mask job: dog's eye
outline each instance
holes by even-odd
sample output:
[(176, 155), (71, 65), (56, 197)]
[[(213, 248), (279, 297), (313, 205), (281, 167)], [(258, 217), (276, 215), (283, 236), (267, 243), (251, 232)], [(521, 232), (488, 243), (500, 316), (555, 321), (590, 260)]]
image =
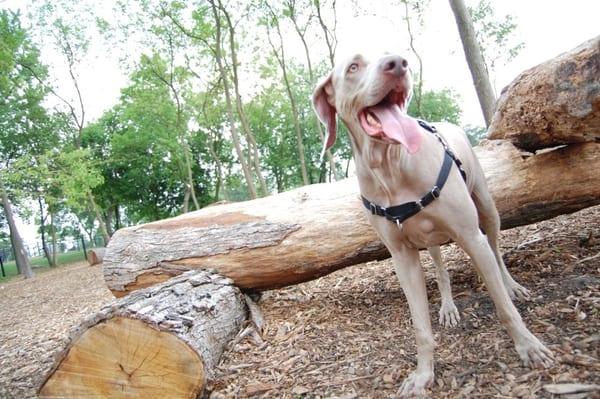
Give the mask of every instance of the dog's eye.
[(360, 66), (356, 63), (352, 63), (348, 68), (348, 72), (353, 73), (358, 71), (359, 67)]

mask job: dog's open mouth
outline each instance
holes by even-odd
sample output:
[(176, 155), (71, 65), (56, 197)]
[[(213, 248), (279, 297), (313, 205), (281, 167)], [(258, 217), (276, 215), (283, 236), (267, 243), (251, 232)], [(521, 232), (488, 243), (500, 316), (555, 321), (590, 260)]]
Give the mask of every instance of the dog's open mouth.
[(405, 113), (407, 97), (406, 91), (398, 88), (393, 88), (381, 101), (373, 106), (367, 107), (359, 112), (359, 120), (363, 129), (369, 136), (380, 139), (386, 142), (400, 144), (404, 145), (411, 154), (417, 152), (421, 143), (421, 136), (420, 127), (415, 119), (409, 116)]

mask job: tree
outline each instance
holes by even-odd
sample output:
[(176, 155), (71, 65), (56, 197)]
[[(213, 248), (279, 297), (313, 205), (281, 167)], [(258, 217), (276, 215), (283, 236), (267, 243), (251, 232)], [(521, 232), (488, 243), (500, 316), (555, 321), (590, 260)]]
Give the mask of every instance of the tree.
[[(307, 40), (307, 32), (313, 18), (312, 13), (308, 15), (304, 24), (300, 22), (300, 9), (307, 9), (311, 10), (310, 4), (305, 4), (295, 0), (286, 0), (284, 3), (284, 7), (283, 15), (290, 19), (301, 42), (304, 50), (309, 76), (309, 83), (313, 88), (316, 84), (316, 78), (313, 69), (309, 46)], [(337, 179), (341, 178), (341, 175), (339, 175), (331, 149), (327, 149), (325, 155), (329, 164), (330, 172), (330, 182), (332, 179), (332, 175)], [(315, 117), (314, 122), (321, 141), (324, 141), (324, 134), (321, 122)]]
[[(165, 61), (156, 54), (152, 56), (142, 56), (138, 68), (130, 77), (131, 81), (130, 85), (122, 90), (120, 102), (95, 123), (88, 126), (84, 131), (84, 142), (93, 152), (93, 157), (102, 167), (105, 184), (95, 189), (99, 197), (104, 199), (108, 204), (122, 204), (128, 219), (134, 222), (149, 221), (175, 215), (181, 211), (181, 205), (186, 194), (186, 175), (184, 155), (181, 150), (178, 136), (173, 134), (181, 119), (188, 125), (189, 113), (185, 108), (180, 115), (181, 108), (173, 101), (169, 86), (156, 78), (156, 74), (163, 74), (167, 67)], [(209, 196), (206, 189), (209, 185), (198, 162), (194, 161), (191, 165), (194, 177), (194, 191), (199, 194), (197, 199), (200, 206), (209, 202)], [(115, 210), (113, 217), (118, 215), (117, 207), (112, 206)]]
[(479, 100), (486, 126), (489, 126), (495, 109), (495, 96), (489, 78), (487, 69), (482, 54), (480, 46), (477, 41), (472, 19), (468, 12), (463, 0), (450, 0), (450, 4), (453, 11), (463, 47), (466, 59), (470, 69), (473, 81)]
[(488, 73), (493, 77), (498, 66), (502, 66), (516, 57), (525, 46), (523, 42), (516, 39), (514, 33), (517, 26), (514, 18), (510, 15), (506, 15), (500, 19), (497, 18), (493, 7), (489, 0), (480, 0), (478, 4), (474, 7), (468, 7), (468, 11), (472, 19), (476, 35)]
[(242, 103), (242, 97), (240, 87), (238, 68), (239, 63), (237, 53), (237, 44), (235, 39), (236, 35), (236, 28), (232, 21), (231, 15), (224, 6), (222, 1), (218, 0), (219, 8), (225, 19), (228, 30), (230, 56), (231, 60), (230, 64), (232, 73), (231, 78), (234, 85), (237, 112), (239, 116), (242, 128), (245, 134), (249, 146), (252, 153), (252, 158), (254, 165), (254, 170), (264, 195), (268, 194), (268, 189), (264, 178), (261, 171), (260, 158), (257, 143), (253, 132), (248, 123), (248, 119)]
[[(296, 134), (297, 154), (299, 158), (302, 178), (304, 186), (310, 184), (306, 163), (303, 136), (300, 126), (297, 101), (292, 90), (290, 77), (288, 76), (286, 55), (285, 54), (284, 41), (279, 20), (279, 16), (272, 8), (266, 0), (263, 4), (267, 10), (268, 16), (263, 22), (267, 30), (267, 38), (273, 53), (281, 69), (283, 79), (290, 103), (292, 115), (292, 119)], [(274, 28), (278, 40), (276, 44), (271, 37), (271, 33)]]
[[(408, 112), (410, 115), (427, 121), (436, 122), (444, 121), (456, 124), (460, 124), (460, 116), (461, 112), (457, 95), (449, 89), (443, 89), (438, 91), (426, 91), (421, 94), (420, 98), (415, 95), (416, 98), (411, 101), (408, 108)], [(415, 105), (420, 103), (420, 109)]]
[[(88, 7), (88, 3), (80, 3), (70, 0), (56, 2), (45, 1), (37, 3), (33, 13), (37, 20), (38, 33), (43, 37), (48, 36), (52, 38), (53, 44), (60, 55), (64, 60), (67, 74), (72, 85), (72, 92), (70, 96), (60, 94), (58, 90), (47, 84), (48, 89), (63, 106), (65, 106), (73, 124), (73, 145), (75, 149), (81, 149), (82, 135), (83, 129), (86, 124), (86, 108), (77, 73), (77, 68), (87, 55), (91, 39), (91, 32), (88, 27), (93, 25), (93, 12)], [(88, 191), (86, 201), (95, 215), (105, 242), (108, 243), (110, 236), (98, 205), (92, 191)]]
[(31, 266), (20, 235), (16, 226), (10, 195), (12, 186), (8, 183), (15, 161), (21, 157), (44, 148), (46, 136), (41, 135), (46, 113), (42, 105), (47, 90), (38, 81), (36, 76), (45, 77), (46, 69), (39, 60), (39, 51), (34, 47), (28, 34), (21, 26), (18, 14), (2, 10), (0, 14), (0, 200), (10, 231), (11, 241), (14, 251), (18, 271), (28, 278), (33, 277)]
[(423, 84), (424, 80), (422, 59), (415, 45), (415, 37), (414, 28), (411, 23), (411, 14), (409, 10), (410, 8), (415, 14), (418, 25), (422, 27), (423, 23), (423, 12), (429, 1), (417, 0), (418, 1), (401, 0), (404, 10), (404, 18), (406, 22), (406, 27), (409, 38), (409, 45), (411, 50), (417, 59), (418, 65), (418, 78), (415, 85), (415, 97), (413, 101), (417, 115), (418, 114), (422, 113), (421, 106), (421, 102), (423, 95)]
[(338, 41), (337, 40), (337, 34), (336, 30), (337, 26), (337, 17), (336, 0), (331, 0), (331, 8), (333, 21), (328, 25), (324, 16), (324, 11), (326, 10), (328, 5), (326, 0), (322, 5), (321, 0), (312, 0), (312, 4), (315, 10), (319, 24), (322, 30), (324, 39), (328, 52), (330, 66), (334, 68), (335, 62), (335, 55)]
[(222, 45), (223, 47), (222, 21), (218, 5), (215, 0), (209, 0), (214, 21), (215, 31), (214, 40), (215, 44), (213, 49), (216, 62), (217, 62), (219, 74), (221, 79), (226, 100), (226, 107), (230, 131), (236, 152), (241, 165), (248, 188), (249, 193), (251, 198), (257, 198), (257, 194), (254, 182), (248, 165), (242, 149), (242, 145), (237, 131), (236, 122), (233, 111), (233, 103), (231, 97), (231, 90), (229, 84), (229, 79), (224, 62)]

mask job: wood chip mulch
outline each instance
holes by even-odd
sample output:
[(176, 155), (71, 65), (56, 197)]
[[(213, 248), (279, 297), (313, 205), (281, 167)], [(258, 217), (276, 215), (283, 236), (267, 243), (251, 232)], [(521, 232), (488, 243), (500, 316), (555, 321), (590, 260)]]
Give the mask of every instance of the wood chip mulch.
[[(450, 273), (455, 301), (461, 315), (460, 326), (448, 329), (437, 324), (440, 300), (430, 259), (424, 252), (422, 258), (426, 273), (431, 316), (436, 340), (436, 380), (428, 395), (437, 398), (600, 398), (600, 206), (569, 215), (503, 232), (502, 240), (506, 263), (514, 278), (533, 292), (532, 301), (515, 303), (527, 325), (554, 353), (557, 359), (555, 365), (547, 370), (529, 369), (522, 366), (509, 337), (497, 320), (492, 302), (466, 256), (454, 245), (443, 247), (443, 256)], [(389, 260), (353, 266), (311, 282), (263, 293), (260, 303), (266, 322), (262, 336), (247, 329), (223, 355), (210, 398), (394, 398), (403, 379), (415, 367), (416, 349), (407, 305)], [(34, 382), (44, 375), (71, 328), (113, 298), (104, 285), (100, 267), (80, 264), (41, 274), (32, 280), (14, 280), (0, 286), (0, 398), (35, 398)]]

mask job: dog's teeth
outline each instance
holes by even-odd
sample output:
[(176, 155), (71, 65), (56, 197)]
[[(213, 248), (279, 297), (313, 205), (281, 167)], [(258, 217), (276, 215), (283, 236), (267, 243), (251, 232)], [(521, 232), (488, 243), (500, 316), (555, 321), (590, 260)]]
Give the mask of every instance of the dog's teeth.
[(367, 113), (366, 117), (367, 121), (370, 125), (378, 126), (380, 125), (379, 121), (375, 118), (373, 116), (371, 113)]

